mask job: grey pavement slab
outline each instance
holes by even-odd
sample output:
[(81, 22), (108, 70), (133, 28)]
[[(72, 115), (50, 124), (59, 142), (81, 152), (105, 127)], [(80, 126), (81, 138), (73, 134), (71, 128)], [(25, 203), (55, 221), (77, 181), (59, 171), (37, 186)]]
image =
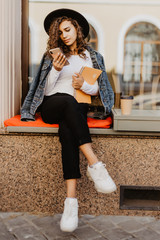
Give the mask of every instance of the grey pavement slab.
[(58, 240), (77, 240), (77, 238), (73, 236), (69, 235), (71, 236), (64, 237), (56, 238)]
[(137, 221), (133, 219), (131, 220), (127, 220), (129, 221), (122, 222), (118, 224), (119, 227), (125, 230), (125, 231), (130, 233), (135, 232), (137, 231), (145, 228), (145, 225), (140, 223)]
[(105, 237), (109, 240), (128, 240), (134, 237), (133, 235), (120, 228), (113, 228), (115, 229), (111, 229), (103, 232), (103, 236)]
[(144, 229), (133, 234), (139, 239), (142, 240), (160, 240), (160, 234), (159, 234), (153, 230), (149, 229), (145, 228), (147, 229)]
[(102, 237), (102, 235), (97, 231), (91, 227), (89, 226), (84, 226), (86, 227), (76, 229), (74, 232), (74, 234), (78, 239), (83, 240), (90, 240)]
[(27, 227), (28, 223), (23, 216), (16, 216), (18, 217), (11, 218), (7, 220), (4, 220), (4, 222), (7, 226), (7, 227), (9, 230), (10, 231), (14, 230), (13, 229), (22, 227), (26, 225)]
[(0, 240), (15, 240), (16, 239), (13, 234), (11, 234), (3, 223), (4, 222), (0, 221)]
[(25, 240), (29, 238), (40, 240), (46, 240), (46, 238), (43, 234), (43, 233), (39, 231), (34, 227), (32, 225), (28, 225), (28, 226), (19, 227), (18, 229), (18, 227), (14, 229), (11, 232), (18, 238), (16, 239)]
[(17, 216), (22, 216), (22, 213), (16, 212), (0, 212), (0, 218), (5, 219), (9, 218), (9, 219), (13, 218)]
[(4, 213), (0, 212), (0, 240), (160, 240), (160, 220), (153, 217), (125, 216), (111, 216), (99, 215), (101, 216), (85, 215), (79, 216), (79, 223), (78, 227), (74, 232), (70, 233), (63, 232), (60, 230), (59, 223), (61, 218), (61, 214), (57, 214), (52, 216), (39, 215), (35, 215), (26, 213)]
[(155, 231), (160, 234), (160, 220), (158, 220), (147, 224), (146, 226), (147, 226)]
[(135, 216), (107, 216), (110, 221), (116, 224), (123, 223), (121, 222), (126, 222), (127, 219), (127, 221), (131, 220), (135, 219), (134, 220), (143, 224), (153, 222), (155, 221), (155, 218), (154, 217), (150, 217), (146, 216), (147, 217)]
[[(96, 229), (101, 232), (105, 231), (103, 230), (108, 230), (116, 228), (116, 225), (109, 220), (108, 216), (98, 216), (95, 218), (87, 220), (85, 218), (84, 221), (85, 222), (90, 226)], [(83, 221), (83, 218), (82, 219)]]

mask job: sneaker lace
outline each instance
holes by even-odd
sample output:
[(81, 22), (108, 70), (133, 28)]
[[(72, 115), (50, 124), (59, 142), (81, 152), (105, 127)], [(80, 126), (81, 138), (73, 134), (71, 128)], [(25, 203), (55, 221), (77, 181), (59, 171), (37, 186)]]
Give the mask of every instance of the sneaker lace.
[(78, 206), (70, 205), (66, 207), (65, 210), (65, 214), (68, 216), (76, 216), (77, 214), (77, 207)]
[(106, 169), (106, 164), (102, 163), (101, 164), (100, 168), (97, 174), (97, 180), (101, 180), (107, 177), (108, 173), (108, 171)]

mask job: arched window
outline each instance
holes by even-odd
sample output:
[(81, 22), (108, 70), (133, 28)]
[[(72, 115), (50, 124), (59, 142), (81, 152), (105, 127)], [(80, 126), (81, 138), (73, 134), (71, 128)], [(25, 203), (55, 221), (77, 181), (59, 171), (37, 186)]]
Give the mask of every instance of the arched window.
[(135, 95), (140, 94), (151, 91), (153, 77), (160, 74), (160, 30), (154, 25), (150, 23), (146, 22), (139, 22), (134, 25), (130, 28), (126, 34), (124, 44), (124, 76), (125, 92), (131, 94)]
[(87, 40), (89, 44), (94, 50), (98, 50), (98, 39), (97, 34), (95, 30), (91, 24), (90, 23), (90, 28), (89, 35)]

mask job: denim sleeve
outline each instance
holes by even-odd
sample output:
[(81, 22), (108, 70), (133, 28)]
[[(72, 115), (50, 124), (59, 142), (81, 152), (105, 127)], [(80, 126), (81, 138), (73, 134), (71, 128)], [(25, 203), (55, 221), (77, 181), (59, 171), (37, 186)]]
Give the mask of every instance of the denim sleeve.
[(41, 71), (42, 66), (44, 61), (45, 55), (43, 55), (43, 56), (40, 63), (39, 68), (38, 68), (36, 76), (31, 84), (30, 88), (21, 108), (21, 121), (25, 121), (29, 120), (33, 121), (35, 120), (35, 116), (30, 113), (30, 108), (35, 92), (39, 82), (39, 79)]
[(105, 108), (105, 113), (107, 114), (111, 112), (112, 107), (114, 104), (114, 93), (110, 83), (108, 79), (107, 73), (106, 71), (103, 57), (99, 54), (100, 59), (99, 64), (100, 66), (103, 71), (100, 77), (99, 82), (99, 87), (100, 91), (101, 99)]

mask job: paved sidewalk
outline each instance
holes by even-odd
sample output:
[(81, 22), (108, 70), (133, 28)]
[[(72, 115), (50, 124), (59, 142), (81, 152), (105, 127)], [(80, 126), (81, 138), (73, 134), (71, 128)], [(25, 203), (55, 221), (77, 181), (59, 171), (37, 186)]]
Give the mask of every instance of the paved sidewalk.
[(122, 240), (160, 240), (160, 219), (156, 219), (153, 217), (144, 217), (110, 216), (96, 216), (86, 215), (80, 216), (79, 221), (79, 225), (77, 229), (72, 233), (65, 233), (61, 231), (59, 227), (59, 222), (61, 217), (60, 213), (53, 216), (36, 215), (32, 215), (25, 213), (0, 213), (0, 240), (61, 240)]

